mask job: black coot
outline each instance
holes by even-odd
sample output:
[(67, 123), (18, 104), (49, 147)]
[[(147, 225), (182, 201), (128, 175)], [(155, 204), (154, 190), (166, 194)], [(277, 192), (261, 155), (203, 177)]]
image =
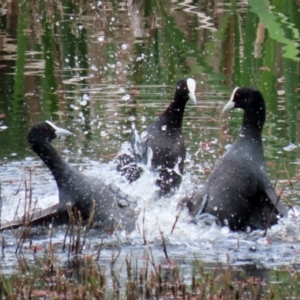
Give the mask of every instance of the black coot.
[(113, 186), (104, 184), (102, 180), (95, 178), (86, 176), (75, 169), (63, 160), (51, 143), (53, 139), (59, 136), (64, 136), (72, 134), (67, 130), (55, 126), (50, 120), (34, 125), (30, 130), (28, 134), (28, 141), (31, 148), (43, 161), (51, 171), (57, 184), (59, 195), (59, 205), (55, 205), (54, 208), (58, 215), (66, 211), (66, 205), (69, 203), (80, 211), (85, 220), (90, 216), (92, 206), (94, 201), (96, 206), (94, 218), (95, 224), (105, 229), (114, 230), (115, 226), (122, 227), (129, 231), (133, 230), (135, 225), (134, 202), (132, 199)]
[(182, 132), (182, 122), (186, 103), (190, 99), (196, 104), (195, 90), (197, 85), (194, 79), (189, 78), (178, 81), (173, 100), (163, 114), (159, 117), (139, 135), (136, 129), (133, 129), (132, 136), (132, 156), (126, 155), (120, 155), (117, 159), (118, 164), (117, 169), (123, 172), (129, 181), (133, 181), (139, 178), (141, 169), (137, 167), (136, 163), (139, 163), (150, 166), (154, 169), (159, 171), (159, 179), (155, 182), (160, 186), (162, 195), (167, 195), (171, 190), (171, 188), (179, 185), (181, 181), (181, 177), (184, 167), (184, 161), (186, 157), (186, 149)]
[(234, 108), (240, 108), (244, 110), (244, 116), (241, 130), (239, 135), (228, 151), (220, 158), (204, 186), (198, 191), (194, 192), (193, 196), (187, 201), (187, 205), (191, 213), (195, 216), (195, 220), (202, 217), (201, 214), (207, 213), (217, 217), (222, 225), (228, 225), (231, 230), (246, 230), (263, 229), (277, 223), (279, 217), (286, 214), (286, 209), (277, 196), (268, 176), (264, 160), (262, 140), (261, 135), (263, 127), (265, 121), (266, 111), (264, 99), (260, 91), (249, 88), (235, 88), (228, 103), (223, 107), (223, 113)]

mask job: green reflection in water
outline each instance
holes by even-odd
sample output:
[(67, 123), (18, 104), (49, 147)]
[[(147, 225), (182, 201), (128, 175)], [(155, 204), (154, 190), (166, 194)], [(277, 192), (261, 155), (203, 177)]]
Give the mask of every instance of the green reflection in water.
[(26, 137), (27, 129), (26, 123), (28, 118), (26, 108), (27, 104), (24, 100), (24, 69), (26, 58), (25, 54), (26, 50), (27, 37), (24, 31), (28, 26), (28, 21), (26, 17), (28, 12), (28, 8), (26, 3), (22, 2), (19, 10), (23, 12), (18, 16), (17, 27), (17, 49), (15, 67), (15, 72), (14, 76), (9, 75), (12, 79), (10, 82), (10, 87), (7, 95), (8, 97), (6, 116), (5, 121), (9, 128), (1, 133), (4, 142), (1, 146), (1, 152), (5, 155), (10, 155), (12, 152), (23, 156), (27, 145)]
[(277, 85), (277, 79), (275, 75), (277, 66), (276, 43), (266, 32), (265, 42), (262, 44), (264, 50), (262, 62), (261, 66), (266, 70), (261, 71), (259, 78), (259, 88), (262, 92), (268, 105), (268, 111), (272, 111), (274, 114), (278, 114), (277, 90), (276, 83)]
[(53, 54), (55, 53), (55, 43), (52, 32), (51, 27), (51, 23), (47, 22), (44, 14), (42, 24), (43, 30), (42, 41), (45, 65), (44, 74), (41, 81), (41, 97), (43, 105), (42, 113), (41, 114), (41, 118), (45, 120), (49, 118), (49, 114), (51, 114), (51, 119), (56, 120), (58, 119), (57, 115), (52, 113), (57, 112), (58, 108), (58, 103), (57, 94), (55, 93), (57, 89), (57, 85), (55, 76), (54, 71), (55, 73), (55, 66), (54, 68), (55, 59)]
[[(82, 27), (82, 23), (74, 22), (70, 21), (70, 16), (74, 17), (80, 14), (81, 7), (76, 5), (73, 1), (67, 0), (64, 3), (63, 17), (60, 21), (61, 39), (63, 74), (63, 80), (72, 79), (77, 79), (77, 83), (73, 84), (67, 83), (64, 86), (67, 91), (72, 91), (72, 93), (68, 94), (68, 98), (64, 112), (68, 117), (73, 118), (72, 111), (70, 108), (70, 104), (74, 103), (77, 105), (76, 101), (81, 100), (84, 94), (88, 94), (89, 84), (87, 79), (89, 66), (88, 59), (88, 45), (87, 30)], [(83, 121), (80, 126), (81, 132), (85, 132), (82, 148), (88, 149), (92, 138), (91, 127), (91, 116), (90, 118), (91, 110), (90, 102), (87, 100), (85, 105), (79, 105), (79, 111), (83, 117)], [(85, 12), (81, 12), (81, 16), (84, 16)], [(99, 111), (104, 109), (98, 106)], [(75, 94), (74, 91), (78, 91)]]
[[(285, 101), (286, 109), (288, 117), (288, 135), (290, 143), (298, 145), (297, 130), (298, 120), (299, 102), (300, 98), (299, 95), (299, 91), (297, 91), (300, 81), (300, 77), (298, 73), (298, 67), (291, 59), (285, 58), (283, 60), (283, 74), (285, 79), (284, 83), (285, 95)], [(291, 22), (289, 22), (285, 18), (285, 24), (289, 25), (284, 27), (284, 31), (286, 36), (291, 39), (296, 38), (299, 40), (299, 32), (295, 29), (295, 25), (299, 29), (300, 27), (299, 8), (294, 1), (289, 0), (285, 4), (281, 4), (282, 13), (287, 16)], [(289, 153), (289, 161), (296, 161), (298, 155), (297, 151), (293, 151)], [(296, 165), (292, 164), (289, 169), (293, 168), (293, 175), (297, 173), (297, 169)]]
[[(226, 74), (227, 64), (226, 66), (227, 58), (227, 53), (224, 51), (220, 52), (222, 64), (220, 66), (219, 72), (213, 72), (213, 68), (207, 63), (215, 59), (214, 55), (216, 47), (217, 45), (221, 49), (225, 49), (226, 45), (226, 42), (228, 38), (228, 25), (229, 27), (231, 13), (227, 11), (222, 17), (219, 26), (215, 35), (215, 39), (206, 41), (204, 49), (206, 49), (205, 53), (206, 59), (201, 61), (201, 57), (197, 59), (198, 63), (202, 68), (202, 69), (198, 71), (202, 72), (207, 71), (211, 78), (207, 80), (210, 83), (214, 82), (223, 83), (228, 86), (232, 86), (232, 78), (226, 78), (223, 74), (224, 70)], [(220, 83), (217, 88), (220, 92), (224, 90), (228, 93), (231, 92), (226, 88), (224, 89)]]
[[(259, 24), (259, 19), (255, 14), (250, 11), (248, 11), (245, 18), (245, 30), (243, 36), (244, 45), (243, 46), (243, 52), (244, 56), (242, 60), (242, 72), (240, 77), (241, 81), (244, 86), (248, 86), (258, 88), (259, 68), (261, 65), (261, 60), (262, 53), (264, 49), (260, 44), (256, 44), (256, 36), (257, 28)], [(239, 45), (236, 46), (239, 47)]]
[[(57, 27), (60, 37), (60, 43), (61, 47), (60, 48), (62, 55), (61, 60), (63, 76), (63, 79), (67, 79), (72, 78), (77, 75), (75, 70), (74, 70), (76, 66), (75, 62), (76, 52), (76, 38), (72, 30), (72, 26), (73, 24), (70, 20), (70, 16), (76, 11), (74, 2), (70, 0), (63, 1), (63, 10), (64, 8), (63, 14), (57, 14), (57, 21), (61, 25)], [(65, 86), (67, 90), (71, 90), (77, 89), (75, 85), (70, 84)]]
[[(286, 145), (290, 143), (298, 145), (297, 131), (298, 119), (299, 101), (300, 97), (297, 88), (300, 82), (300, 78), (298, 72), (298, 64), (294, 63), (295, 58), (291, 57), (289, 58), (284, 55), (282, 66), (284, 84), (283, 82), (285, 105), (286, 118), (287, 122), (283, 125), (285, 126), (286, 135), (288, 138)], [(297, 46), (295, 39), (299, 39), (299, 33), (298, 29), (300, 28), (299, 8), (296, 4), (296, 2), (289, 0), (284, 2), (274, 0), (272, 3), (274, 6), (272, 12), (278, 16), (278, 20), (281, 22), (284, 36), (291, 41), (296, 48)], [(297, 174), (297, 166), (288, 162), (292, 162), (297, 161), (298, 154), (296, 150), (283, 153), (282, 161), (286, 163), (286, 167), (290, 176)], [(299, 59), (299, 43), (298, 48), (297, 59)]]
[(26, 46), (27, 38), (24, 32), (28, 25), (28, 23), (25, 17), (27, 11), (27, 6), (24, 1), (19, 9), (23, 12), (19, 16), (18, 20), (17, 35), (17, 51), (16, 68), (14, 78), (14, 86), (12, 98), (12, 118), (14, 125), (19, 126), (20, 120), (24, 120), (24, 103), (23, 99), (24, 85), (24, 74), (25, 58)]
[[(268, 1), (254, 0), (249, 0), (249, 5), (251, 6), (251, 10), (259, 16), (259, 17), (264, 23), (269, 32), (271, 38), (283, 44), (284, 44), (283, 50), (283, 57), (290, 58), (294, 60), (299, 61), (300, 60), (299, 55), (299, 49), (297, 49), (295, 42), (286, 37), (281, 21), (283, 19), (285, 20), (285, 24), (289, 23), (288, 24), (293, 27), (293, 33), (299, 37), (299, 33), (295, 27), (293, 23), (286, 21), (286, 16), (281, 15), (281, 19), (275, 16), (274, 12), (272, 12), (270, 8), (270, 4)], [(284, 6), (290, 1), (286, 0), (288, 1), (284, 1)]]
[[(89, 76), (88, 71), (89, 67), (88, 56), (87, 34), (87, 30), (83, 27), (79, 32), (76, 45), (76, 51), (78, 58), (79, 68), (80, 70), (78, 75), (83, 78), (81, 81), (82, 85), (86, 90), (86, 94), (88, 94), (89, 84), (88, 80), (86, 78)], [(91, 109), (90, 101), (86, 101), (86, 105), (81, 107), (81, 111), (84, 117), (84, 122), (82, 126), (82, 132), (86, 132), (84, 142), (84, 149), (88, 149), (92, 139), (91, 122), (92, 124), (91, 115)], [(104, 110), (97, 105), (97, 112)], [(85, 93), (84, 91), (80, 95), (82, 98)]]
[[(196, 52), (196, 43), (187, 42), (184, 34), (176, 25), (174, 17), (169, 14), (164, 6), (158, 1), (150, 1), (144, 4), (144, 17), (146, 18), (145, 27), (149, 33), (149, 38), (144, 40), (143, 44), (135, 44), (135, 59), (133, 64), (130, 69), (132, 74), (131, 78), (134, 79), (136, 84), (173, 84), (182, 77), (191, 76), (190, 68), (187, 63), (187, 58), (192, 55), (188, 53), (192, 50)], [(158, 18), (157, 13), (161, 19), (159, 28), (151, 28), (150, 20)]]

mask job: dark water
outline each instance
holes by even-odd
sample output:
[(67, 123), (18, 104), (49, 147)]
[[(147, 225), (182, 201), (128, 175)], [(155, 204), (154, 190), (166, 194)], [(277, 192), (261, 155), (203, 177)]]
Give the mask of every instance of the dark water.
[[(196, 257), (207, 263), (226, 262), (229, 255), (231, 264), (238, 267), (253, 266), (268, 270), (293, 263), (298, 260), (299, 245), (299, 137), (300, 45), (300, 6), (295, 0), (277, 1), (199, 1), (130, 1), (126, 2), (102, 1), (79, 4), (75, 1), (13, 1), (0, 8), (0, 177), (3, 197), (2, 221), (13, 218), (20, 199), (25, 200), (28, 180), (33, 189), (33, 196), (42, 208), (57, 201), (56, 186), (49, 172), (35, 155), (27, 147), (26, 134), (29, 128), (37, 122), (48, 119), (72, 131), (74, 135), (66, 140), (55, 142), (55, 146), (69, 162), (87, 173), (102, 177), (108, 182), (115, 181), (123, 190), (140, 199), (146, 209), (146, 224), (139, 218), (137, 223), (146, 228), (148, 244), (144, 246), (143, 237), (138, 230), (130, 235), (107, 237), (107, 244), (115, 243), (122, 247), (123, 259), (130, 252), (140, 259), (149, 246), (153, 247), (158, 261), (163, 260), (159, 229), (164, 230), (171, 257), (180, 264), (187, 277), (192, 267), (190, 263)], [(175, 219), (177, 199), (191, 192), (193, 187), (203, 183), (226, 145), (233, 141), (238, 132), (241, 121), (241, 112), (235, 111), (226, 117), (220, 115), (221, 108), (236, 86), (250, 86), (261, 90), (265, 98), (268, 112), (263, 134), (266, 160), (270, 175), (283, 199), (293, 205), (294, 211), (279, 225), (270, 230), (268, 239), (264, 238), (262, 231), (249, 234), (231, 233), (225, 228), (199, 228), (189, 223), (188, 216), (182, 216), (173, 234), (169, 234)], [(154, 201), (155, 186), (145, 176), (140, 182), (129, 185), (116, 173), (113, 161), (123, 142), (128, 141), (132, 122), (141, 130), (154, 120), (170, 102), (177, 80), (190, 76), (197, 81), (196, 95), (198, 102), (197, 106), (187, 105), (183, 125), (188, 154), (186, 169), (181, 188), (172, 199)], [(14, 254), (17, 238), (6, 232), (1, 234), (8, 240), (7, 258), (1, 261), (3, 272), (10, 272), (15, 262)], [(91, 254), (100, 237), (95, 233), (90, 236), (90, 246), (85, 250)], [(48, 245), (48, 235), (43, 235), (33, 243)], [(54, 236), (58, 243), (65, 234), (58, 229)], [(111, 250), (106, 250), (103, 263), (111, 257)]]

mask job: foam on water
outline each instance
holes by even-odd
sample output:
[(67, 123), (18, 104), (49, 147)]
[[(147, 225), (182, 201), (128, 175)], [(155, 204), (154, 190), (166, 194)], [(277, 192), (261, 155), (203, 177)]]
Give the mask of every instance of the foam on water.
[[(195, 179), (188, 173), (184, 174), (182, 183), (175, 195), (169, 198), (157, 198), (158, 189), (155, 185), (155, 174), (143, 166), (144, 172), (139, 180), (130, 184), (115, 170), (116, 166), (114, 163), (102, 164), (97, 167), (105, 178), (107, 184), (112, 182), (118, 186), (126, 193), (137, 199), (139, 214), (136, 223), (136, 230), (128, 235), (119, 236), (119, 241), (142, 246), (147, 240), (147, 244), (162, 245), (162, 233), (171, 252), (178, 258), (198, 258), (205, 262), (227, 262), (229, 257), (231, 264), (236, 265), (255, 264), (261, 267), (268, 267), (284, 265), (298, 260), (298, 251), (300, 254), (299, 235), (300, 224), (299, 220), (300, 208), (296, 206), (289, 212), (288, 216), (280, 220), (279, 224), (269, 229), (266, 236), (262, 230), (251, 232), (232, 232), (226, 227), (221, 228), (216, 225), (206, 226), (202, 224), (195, 224), (191, 222), (191, 218), (185, 210), (179, 212), (177, 204), (185, 195), (190, 195), (194, 186)], [(179, 213), (173, 233), (172, 229)]]

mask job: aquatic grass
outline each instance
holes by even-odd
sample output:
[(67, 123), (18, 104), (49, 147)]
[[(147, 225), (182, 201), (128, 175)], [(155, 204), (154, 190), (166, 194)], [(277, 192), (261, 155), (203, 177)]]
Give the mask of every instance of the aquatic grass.
[(144, 245), (147, 245), (147, 238), (146, 233), (147, 235), (145, 224), (145, 207), (143, 211), (143, 216), (142, 221), (143, 227), (141, 231), (139, 224), (137, 222), (137, 228), (140, 234), (142, 235), (143, 239)]
[(16, 299), (20, 297), (23, 299), (36, 299), (39, 297), (51, 297), (51, 299), (60, 299), (64, 298), (77, 299), (89, 299), (88, 295), (102, 299), (105, 294), (105, 279), (104, 274), (92, 260), (88, 257), (83, 259), (78, 263), (73, 265), (73, 270), (77, 271), (75, 276), (73, 271), (47, 257), (41, 259), (37, 259), (34, 264), (25, 263), (27, 267), (24, 270), (24, 261), (19, 261), (18, 272), (9, 276), (5, 276), (1, 275), (0, 280), (2, 284), (2, 296), (0, 292), (1, 300), (5, 295), (6, 299)]
[[(99, 247), (95, 253), (87, 255), (74, 255), (66, 252), (67, 263), (57, 259), (62, 247), (53, 247), (49, 239), (49, 244), (45, 248), (42, 255), (38, 255), (39, 249), (32, 247), (32, 253), (33, 259), (24, 254), (20, 255), (14, 272), (9, 275), (0, 274), (0, 299), (39, 299), (43, 298), (60, 299), (136, 299), (281, 299), (292, 295), (297, 296), (300, 292), (299, 279), (300, 275), (298, 271), (292, 267), (271, 272), (271, 282), (254, 277), (248, 277), (244, 271), (237, 270), (231, 266), (229, 255), (226, 266), (216, 262), (215, 267), (209, 270), (205, 269), (202, 262), (195, 258), (193, 262), (193, 269), (190, 280), (185, 280), (185, 274), (180, 271), (180, 266), (173, 262), (171, 254), (167, 252), (167, 245), (162, 250), (167, 258), (165, 262), (156, 262), (150, 246), (147, 247), (144, 262), (140, 266), (137, 260), (130, 253), (121, 264), (116, 262), (120, 259), (121, 248), (112, 254), (110, 265), (110, 272), (102, 268), (99, 262), (99, 253), (104, 247), (102, 240)], [(78, 234), (84, 232), (84, 228), (73, 231), (77, 239), (78, 249), (82, 249), (84, 239), (78, 238)], [(121, 278), (122, 270), (126, 278)], [(166, 242), (161, 235), (162, 243)], [(75, 240), (71, 239), (72, 246)]]

